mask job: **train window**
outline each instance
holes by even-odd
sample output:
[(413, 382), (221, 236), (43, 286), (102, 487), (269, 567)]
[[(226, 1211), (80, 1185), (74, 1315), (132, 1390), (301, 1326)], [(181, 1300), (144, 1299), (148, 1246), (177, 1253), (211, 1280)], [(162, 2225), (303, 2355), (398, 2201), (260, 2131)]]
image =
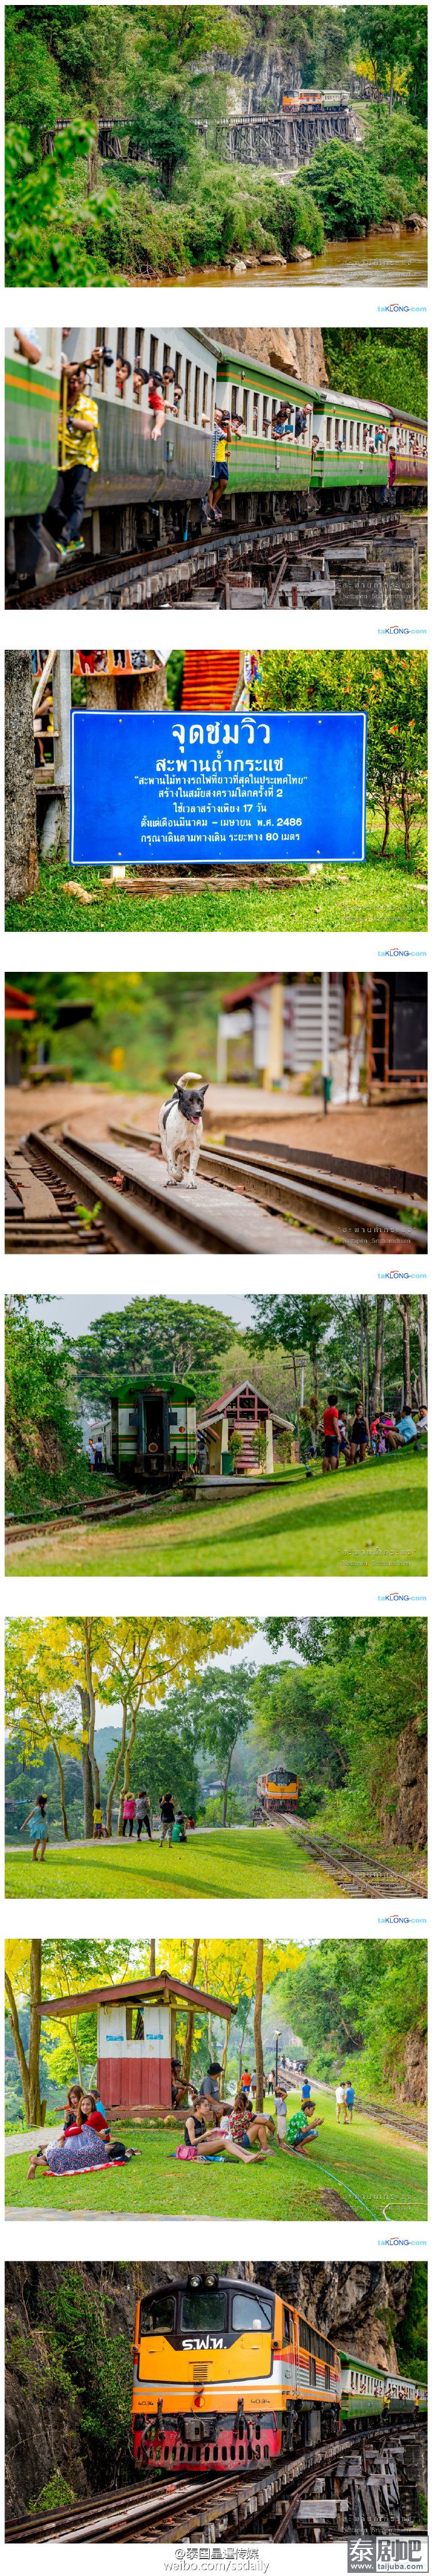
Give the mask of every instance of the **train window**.
[(234, 2331), (239, 2332), (255, 2330), (262, 2332), (270, 2332), (272, 2323), (272, 2301), (259, 2298), (253, 2293), (240, 2292), (234, 2294), (232, 2305), (232, 2325)]
[(175, 2296), (173, 2292), (156, 2291), (151, 2298), (142, 2299), (140, 2309), (140, 2338), (146, 2337), (161, 2333), (169, 2333), (174, 2330), (175, 2316)]
[(332, 423), (331, 416), (329, 415), (326, 422), (326, 442), (330, 447), (331, 443)]
[(204, 372), (203, 377), (203, 398), (202, 403), (203, 425), (207, 425), (208, 403), (208, 373)]
[(311, 2353), (310, 2362), (310, 2384), (313, 2388), (316, 2387), (316, 2362), (314, 2357)]
[(356, 429), (356, 444), (358, 450), (360, 446), (361, 432), (361, 426), (360, 422), (357, 422)]
[(198, 426), (199, 418), (199, 404), (201, 371), (199, 367), (196, 367), (195, 372), (194, 410), (194, 424)]
[(117, 331), (117, 354), (118, 358), (123, 359), (125, 355), (125, 327), (119, 327)]
[(352, 420), (349, 425), (349, 446), (352, 450), (354, 443), (354, 425)]
[(150, 337), (150, 366), (149, 370), (151, 374), (157, 369), (158, 363), (158, 339), (152, 334)]
[(190, 415), (191, 376), (191, 361), (186, 359), (185, 393), (184, 410), (185, 421), (189, 421)]
[(246, 430), (248, 426), (249, 393), (246, 389), (243, 394), (243, 423)]
[(170, 344), (164, 343), (163, 348), (163, 371), (171, 366), (171, 357)]
[(259, 398), (258, 392), (254, 391), (253, 396), (253, 434), (257, 436), (258, 434), (258, 420)]
[(263, 396), (262, 424), (263, 434), (266, 434), (268, 423), (268, 396)]
[(237, 386), (233, 385), (232, 389), (231, 406), (231, 411), (232, 417), (237, 418)]
[(284, 2311), (284, 2338), (287, 2346), (294, 2347), (294, 2319), (291, 2311)]
[(182, 2292), (181, 2313), (182, 2332), (186, 2333), (215, 2334), (224, 2331), (226, 2318), (226, 2293), (223, 2289), (208, 2288), (205, 2283), (200, 2288), (190, 2285)]

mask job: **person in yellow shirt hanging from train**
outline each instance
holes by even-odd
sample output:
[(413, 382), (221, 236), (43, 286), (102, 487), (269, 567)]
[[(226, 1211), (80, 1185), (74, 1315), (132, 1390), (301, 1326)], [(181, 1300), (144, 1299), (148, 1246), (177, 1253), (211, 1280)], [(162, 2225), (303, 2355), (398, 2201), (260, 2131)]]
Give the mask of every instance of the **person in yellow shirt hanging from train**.
[(59, 433), (59, 469), (56, 487), (45, 516), (45, 523), (54, 536), (60, 558), (85, 549), (81, 530), (85, 509), (89, 474), (97, 473), (99, 465), (97, 435), (99, 423), (98, 406), (87, 384), (87, 368), (84, 363), (73, 367), (64, 364), (62, 370)]

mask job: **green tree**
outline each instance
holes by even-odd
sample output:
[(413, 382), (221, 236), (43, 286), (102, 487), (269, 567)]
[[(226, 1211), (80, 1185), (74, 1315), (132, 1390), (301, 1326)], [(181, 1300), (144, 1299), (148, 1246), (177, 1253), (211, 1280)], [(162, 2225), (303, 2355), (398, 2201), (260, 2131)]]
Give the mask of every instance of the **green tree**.
[(91, 1480), (78, 1429), (71, 1410), (71, 1344), (59, 1325), (49, 1325), (28, 1313), (26, 1299), (13, 1297), (7, 1300), (5, 1322), (6, 1437), (6, 1504), (16, 1512), (21, 1500), (48, 1496), (54, 1485), (58, 1502), (70, 1497), (71, 1490), (88, 1491)]
[(64, 1837), (68, 1842), (69, 1834), (65, 1793), (64, 1762), (66, 1756), (80, 1762), (80, 1745), (77, 1739), (77, 1720), (73, 1702), (73, 1692), (69, 1691), (65, 1701), (59, 1687), (60, 1668), (43, 1672), (41, 1654), (35, 1657), (35, 1640), (28, 1622), (19, 1619), (8, 1623), (5, 1680), (5, 1719), (8, 1742), (12, 1745), (18, 1742), (25, 1756), (51, 1747), (58, 1768)]
[(87, 1334), (80, 1337), (76, 1345), (77, 1380), (80, 1396), (98, 1408), (109, 1403), (111, 1387), (120, 1380), (142, 1377), (157, 1379), (168, 1372), (181, 1383), (184, 1378), (193, 1378), (200, 1408), (210, 1402), (220, 1387), (220, 1363), (224, 1351), (232, 1340), (232, 1320), (213, 1307), (201, 1307), (198, 1302), (180, 1301), (163, 1297), (134, 1297), (121, 1309), (106, 1312), (92, 1322)]
[(345, 392), (403, 409), (426, 420), (427, 414), (427, 334), (423, 327), (413, 327), (393, 335), (386, 330), (344, 326), (334, 329), (323, 325), (324, 353), (329, 383), (333, 386), (342, 385)]
[(226, 1826), (228, 1793), (233, 1754), (239, 1738), (248, 1732), (253, 1714), (252, 1685), (254, 1678), (254, 1668), (243, 1663), (239, 1666), (232, 1665), (229, 1672), (215, 1666), (204, 1674), (198, 1686), (188, 1693), (187, 1712), (195, 1734), (196, 1742), (212, 1755), (222, 1776), (222, 1826)]
[(427, 774), (427, 658), (424, 652), (382, 652), (366, 654), (350, 648), (343, 651), (338, 649), (327, 652), (265, 651), (255, 699), (263, 707), (345, 712), (352, 708), (365, 709), (368, 717), (367, 788), (370, 805), (383, 807), (384, 831), (381, 855), (385, 855), (389, 838), (392, 807), (400, 802), (403, 818), (406, 850), (411, 864), (413, 828), (425, 818)]
[(253, 1327), (248, 1337), (249, 1349), (258, 1351), (267, 1345), (271, 1348), (281, 1347), (290, 1352), (293, 1364), (296, 1356), (308, 1354), (311, 1364), (313, 1377), (314, 1405), (318, 1420), (319, 1402), (319, 1364), (323, 1359), (326, 1337), (334, 1316), (334, 1300), (327, 1297), (315, 1296), (304, 1298), (261, 1295), (253, 1298)]
[(177, 172), (188, 160), (190, 149), (190, 123), (181, 92), (175, 89), (167, 82), (165, 92), (155, 101), (144, 93), (138, 93), (131, 122), (131, 140), (148, 159), (157, 166), (163, 195), (170, 197)]
[(376, 164), (368, 151), (335, 139), (319, 145), (298, 182), (299, 187), (305, 185), (314, 198), (323, 220), (326, 235), (332, 238), (355, 238), (380, 221), (382, 209), (382, 185)]

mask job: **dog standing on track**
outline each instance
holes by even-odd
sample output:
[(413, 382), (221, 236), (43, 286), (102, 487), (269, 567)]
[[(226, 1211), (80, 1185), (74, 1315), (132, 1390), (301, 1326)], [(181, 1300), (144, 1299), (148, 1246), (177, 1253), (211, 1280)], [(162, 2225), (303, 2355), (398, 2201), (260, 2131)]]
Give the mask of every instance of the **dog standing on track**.
[(185, 1178), (185, 1186), (190, 1189), (196, 1188), (196, 1172), (203, 1135), (203, 1103), (208, 1084), (188, 1075), (179, 1078), (171, 1098), (162, 1105), (159, 1117), (159, 1132), (162, 1151), (168, 1170), (167, 1186), (179, 1185)]

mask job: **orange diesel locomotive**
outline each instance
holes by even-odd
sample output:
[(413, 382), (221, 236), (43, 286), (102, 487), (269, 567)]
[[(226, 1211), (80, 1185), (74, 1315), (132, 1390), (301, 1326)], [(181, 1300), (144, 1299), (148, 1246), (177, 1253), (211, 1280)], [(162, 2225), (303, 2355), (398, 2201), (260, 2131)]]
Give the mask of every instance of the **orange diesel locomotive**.
[(333, 2345), (275, 2292), (233, 2278), (217, 2276), (185, 2280), (141, 2299), (137, 2306), (133, 2352), (133, 2449), (137, 2466), (181, 2467), (206, 2473), (268, 2460), (318, 2442), (325, 2425), (330, 2438), (340, 2424), (341, 2363)]
[(285, 1765), (277, 1767), (273, 1766), (267, 1774), (260, 1775), (257, 1781), (257, 1793), (260, 1806), (266, 1815), (276, 1816), (297, 1811), (299, 1794), (299, 1777)]

